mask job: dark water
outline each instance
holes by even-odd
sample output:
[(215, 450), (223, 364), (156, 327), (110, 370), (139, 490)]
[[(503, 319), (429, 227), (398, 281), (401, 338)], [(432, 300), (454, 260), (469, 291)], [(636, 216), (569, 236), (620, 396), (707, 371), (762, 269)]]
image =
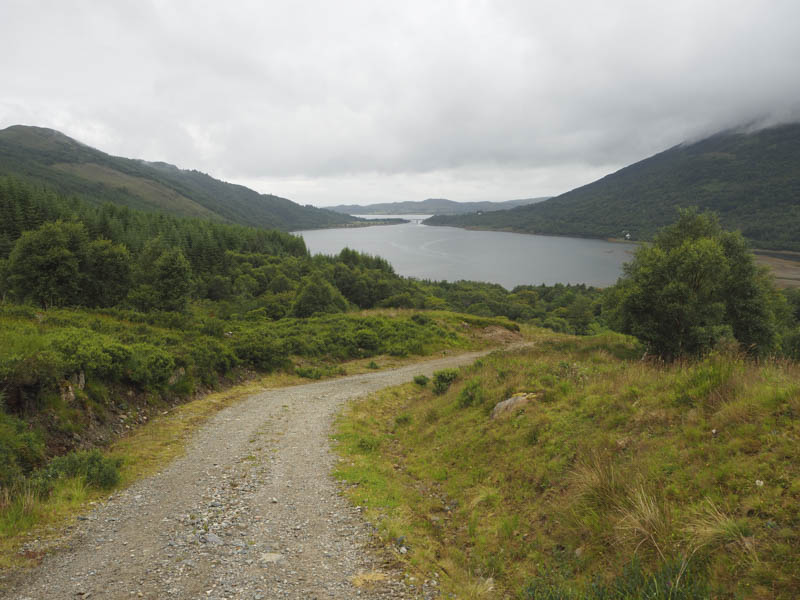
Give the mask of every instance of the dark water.
[[(462, 279), (498, 283), (509, 289), (522, 284), (584, 283), (596, 286), (605, 286), (615, 283), (621, 272), (621, 265), (631, 259), (635, 245), (586, 239), (466, 230), (449, 227), (435, 227), (410, 223), (401, 225), (342, 229), (327, 229), (295, 232), (302, 235), (311, 253), (336, 254), (345, 247), (383, 257), (391, 263), (398, 274), (424, 279), (456, 281)], [(417, 218), (425, 215), (410, 215)]]

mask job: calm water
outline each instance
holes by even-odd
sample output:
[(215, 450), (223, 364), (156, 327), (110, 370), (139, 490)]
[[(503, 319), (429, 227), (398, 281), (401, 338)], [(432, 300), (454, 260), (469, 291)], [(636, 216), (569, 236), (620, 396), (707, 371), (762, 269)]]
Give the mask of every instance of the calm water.
[[(522, 284), (584, 283), (596, 286), (605, 286), (615, 283), (621, 272), (621, 265), (631, 259), (635, 245), (586, 239), (466, 230), (450, 227), (435, 227), (410, 223), (401, 225), (340, 229), (326, 229), (295, 232), (303, 237), (311, 253), (336, 254), (346, 247), (388, 259), (398, 274), (424, 279), (456, 281), (462, 279), (498, 283), (509, 289)], [(424, 218), (428, 215), (399, 215), (405, 218)], [(380, 217), (372, 214), (368, 218)]]

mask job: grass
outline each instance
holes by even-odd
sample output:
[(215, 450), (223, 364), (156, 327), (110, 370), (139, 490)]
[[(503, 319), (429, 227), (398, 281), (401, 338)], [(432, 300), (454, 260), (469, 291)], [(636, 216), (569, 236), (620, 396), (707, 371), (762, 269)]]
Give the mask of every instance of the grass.
[[(398, 558), (421, 577), (434, 571), (442, 573), (442, 590), (457, 597), (477, 597), (491, 585), (484, 597), (549, 598), (795, 598), (800, 585), (800, 384), (800, 365), (778, 361), (753, 362), (734, 354), (716, 354), (696, 362), (670, 365), (642, 362), (638, 346), (630, 339), (610, 334), (585, 338), (539, 332), (532, 348), (491, 355), (464, 369), (441, 396), (416, 383), (385, 390), (350, 405), (337, 422), (335, 437), (341, 458), (337, 471), (354, 503), (363, 506), (388, 546), (402, 536), (411, 550)], [(492, 420), (492, 407), (516, 393), (532, 393), (535, 400)]]
[[(381, 355), (343, 362), (324, 360), (309, 361), (297, 371), (287, 372), (281, 371), (261, 376), (222, 391), (206, 394), (171, 409), (139, 426), (104, 450), (104, 455), (121, 460), (120, 481), (114, 489), (124, 488), (137, 480), (155, 473), (184, 452), (186, 444), (193, 432), (214, 414), (250, 395), (266, 389), (308, 383), (308, 376), (333, 377), (371, 372), (376, 368), (391, 369), (421, 361), (430, 357)], [(86, 486), (81, 477), (56, 480), (52, 493), (45, 500), (29, 485), (13, 495), (6, 489), (0, 487), (0, 570), (21, 568), (37, 563), (42, 557), (41, 553), (19, 552), (24, 544), (34, 538), (47, 542), (57, 539), (63, 526), (80, 513), (108, 496), (109, 492)], [(466, 350), (486, 346), (479, 330), (469, 330), (455, 340), (458, 349)], [(457, 315), (443, 314), (443, 321), (456, 321)], [(381, 362), (379, 368), (375, 363), (375, 358)], [(370, 452), (369, 442), (364, 442)]]

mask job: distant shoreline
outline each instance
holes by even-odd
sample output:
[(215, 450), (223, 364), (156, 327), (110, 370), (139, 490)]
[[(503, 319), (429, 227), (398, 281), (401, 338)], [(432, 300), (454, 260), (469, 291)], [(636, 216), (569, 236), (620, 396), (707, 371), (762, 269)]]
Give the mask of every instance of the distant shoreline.
[[(768, 267), (774, 276), (777, 288), (800, 288), (800, 252), (785, 250), (752, 249), (757, 264)], [(539, 232), (535, 233), (517, 230), (513, 228), (489, 228), (473, 226), (443, 225), (428, 225), (434, 227), (454, 227), (468, 230), (479, 231), (499, 232), (556, 237), (603, 240), (612, 243), (620, 243), (636, 245), (642, 245), (648, 241), (636, 240), (627, 240), (620, 238), (611, 238), (596, 236), (583, 236), (575, 234), (571, 235)]]

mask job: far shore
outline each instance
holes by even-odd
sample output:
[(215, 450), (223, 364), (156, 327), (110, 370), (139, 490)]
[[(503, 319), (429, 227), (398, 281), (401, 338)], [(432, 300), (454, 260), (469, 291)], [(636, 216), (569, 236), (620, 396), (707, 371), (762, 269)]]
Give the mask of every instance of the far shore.
[[(800, 288), (800, 252), (777, 250), (753, 249), (757, 264), (768, 267), (775, 277), (776, 286), (780, 288)], [(627, 240), (623, 238), (608, 238), (548, 233), (535, 233), (520, 231), (513, 228), (485, 228), (473, 226), (465, 226), (460, 228), (478, 231), (489, 231), (560, 237), (567, 237), (591, 239), (601, 239), (608, 242), (617, 243), (633, 244), (638, 245), (646, 242), (638, 240)], [(460, 227), (456, 225), (431, 225), (434, 226)]]

